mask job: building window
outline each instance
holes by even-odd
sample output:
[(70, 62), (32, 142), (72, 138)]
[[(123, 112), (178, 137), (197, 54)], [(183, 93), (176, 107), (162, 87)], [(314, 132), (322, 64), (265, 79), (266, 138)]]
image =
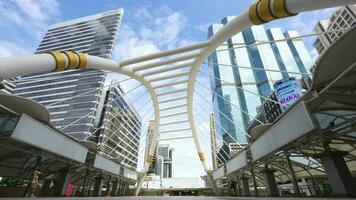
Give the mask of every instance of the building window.
[(345, 9), (342, 13), (342, 16), (344, 16), (348, 13), (347, 12)]
[(352, 24), (352, 20), (353, 22), (352, 18), (349, 18), (347, 21), (347, 23), (350, 27)]

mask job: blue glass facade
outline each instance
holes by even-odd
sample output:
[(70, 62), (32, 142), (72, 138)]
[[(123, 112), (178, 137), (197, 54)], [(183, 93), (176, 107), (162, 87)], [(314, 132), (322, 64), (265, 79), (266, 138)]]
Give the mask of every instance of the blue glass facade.
[[(302, 75), (287, 73), (291, 72), (306, 73), (312, 64), (312, 60), (304, 44), (301, 40), (286, 41), (271, 43), (269, 41), (289, 38), (298, 36), (298, 32), (294, 31), (283, 32), (280, 28), (272, 28), (267, 30), (261, 25), (259, 26), (254, 26), (232, 37), (209, 56), (208, 60), (211, 78), (212, 100), (214, 107), (218, 149), (229, 149), (223, 146), (223, 142), (230, 143), (237, 141), (241, 143), (246, 143), (249, 141), (245, 131), (252, 119), (256, 116), (259, 107), (266, 97), (269, 97), (273, 90), (273, 83), (283, 78), (290, 77), (300, 78)], [(222, 20), (221, 24), (214, 24), (209, 27), (208, 32), (208, 38), (212, 37), (217, 31), (234, 17), (227, 17)], [(223, 152), (219, 151), (219, 154)]]

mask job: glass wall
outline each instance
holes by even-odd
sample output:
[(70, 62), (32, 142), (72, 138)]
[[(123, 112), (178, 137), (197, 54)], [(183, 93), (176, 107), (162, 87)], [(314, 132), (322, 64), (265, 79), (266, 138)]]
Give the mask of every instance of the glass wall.
[[(300, 78), (301, 74), (292, 74), (287, 72), (307, 73), (306, 71), (312, 64), (311, 58), (302, 40), (288, 41), (283, 39), (298, 36), (298, 32), (294, 31), (290, 31), (283, 33), (280, 28), (273, 28), (266, 30), (261, 24), (247, 29), (231, 38), (225, 43), (219, 47), (210, 55), (208, 59), (210, 70), (210, 78), (213, 100), (215, 123), (217, 134), (217, 146), (219, 154), (223, 154), (223, 151), (229, 151), (228, 147), (224, 146), (222, 140), (228, 143), (245, 143), (249, 141), (246, 131), (247, 127), (257, 114), (259, 107), (271, 94), (273, 90), (273, 84), (277, 81), (287, 77), (295, 77)], [(209, 27), (208, 32), (208, 38), (212, 37), (217, 31), (234, 17), (225, 17), (220, 24), (214, 24)], [(217, 155), (220, 160), (227, 157), (221, 155)], [(270, 42), (274, 40), (285, 40), (278, 42)], [(230, 135), (235, 138), (231, 139)]]

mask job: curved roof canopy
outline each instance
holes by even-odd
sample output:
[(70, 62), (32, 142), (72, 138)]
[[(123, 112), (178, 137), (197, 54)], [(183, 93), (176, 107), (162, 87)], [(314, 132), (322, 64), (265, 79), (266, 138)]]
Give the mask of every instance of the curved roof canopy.
[(30, 99), (19, 96), (4, 94), (0, 94), (0, 105), (2, 105), (6, 107), (6, 108), (19, 114), (26, 114), (34, 118), (35, 119), (43, 122), (49, 124), (50, 120), (50, 116), (48, 110), (42, 105)]

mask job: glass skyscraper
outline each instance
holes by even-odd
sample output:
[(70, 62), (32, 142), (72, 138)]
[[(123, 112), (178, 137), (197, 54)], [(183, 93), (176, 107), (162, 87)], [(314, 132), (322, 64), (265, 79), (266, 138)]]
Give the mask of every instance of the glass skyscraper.
[(113, 158), (118, 162), (128, 167), (136, 169), (137, 167), (141, 128), (141, 119), (135, 109), (126, 102), (128, 102), (124, 95), (124, 91), (117, 85), (113, 85), (107, 90), (104, 104), (108, 104), (103, 109), (103, 113), (100, 122), (105, 124), (100, 130), (98, 150), (101, 153)]
[[(267, 30), (262, 25), (249, 28), (231, 38), (218, 48), (209, 56), (208, 60), (211, 78), (212, 100), (214, 107), (214, 112), (217, 136), (218, 144), (220, 149), (219, 154), (221, 154), (221, 148), (228, 152), (228, 147), (222, 148), (223, 140), (227, 143), (232, 143), (236, 141), (247, 144), (248, 140), (245, 131), (251, 121), (256, 115), (261, 104), (270, 96), (273, 91), (273, 83), (284, 78), (291, 77), (302, 78), (302, 74), (294, 74), (289, 72), (306, 73), (312, 64), (312, 60), (302, 40), (295, 40), (283, 41), (272, 43), (269, 41), (284, 39), (299, 36), (298, 31), (288, 31), (284, 32), (279, 28), (271, 28)], [(220, 24), (214, 24), (209, 27), (208, 32), (209, 39), (233, 17), (225, 17)], [(264, 68), (270, 70), (265, 72)]]
[[(102, 113), (102, 109), (105, 98), (104, 85), (106, 75), (106, 71), (86, 69), (84, 70), (74, 70), (52, 73), (40, 73), (22, 77), (16, 85), (13, 94), (26, 97), (36, 101), (46, 106), (50, 113), (51, 123), (54, 127), (69, 135), (81, 140), (93, 139), (97, 142), (97, 138), (88, 138), (91, 132), (98, 127)], [(107, 58), (111, 58), (112, 53), (118, 33), (123, 13), (123, 9), (117, 9), (111, 11), (72, 20), (52, 25), (47, 32), (36, 51), (36, 53), (45, 53), (51, 51), (58, 51), (67, 50), (80, 51), (87, 54)]]

